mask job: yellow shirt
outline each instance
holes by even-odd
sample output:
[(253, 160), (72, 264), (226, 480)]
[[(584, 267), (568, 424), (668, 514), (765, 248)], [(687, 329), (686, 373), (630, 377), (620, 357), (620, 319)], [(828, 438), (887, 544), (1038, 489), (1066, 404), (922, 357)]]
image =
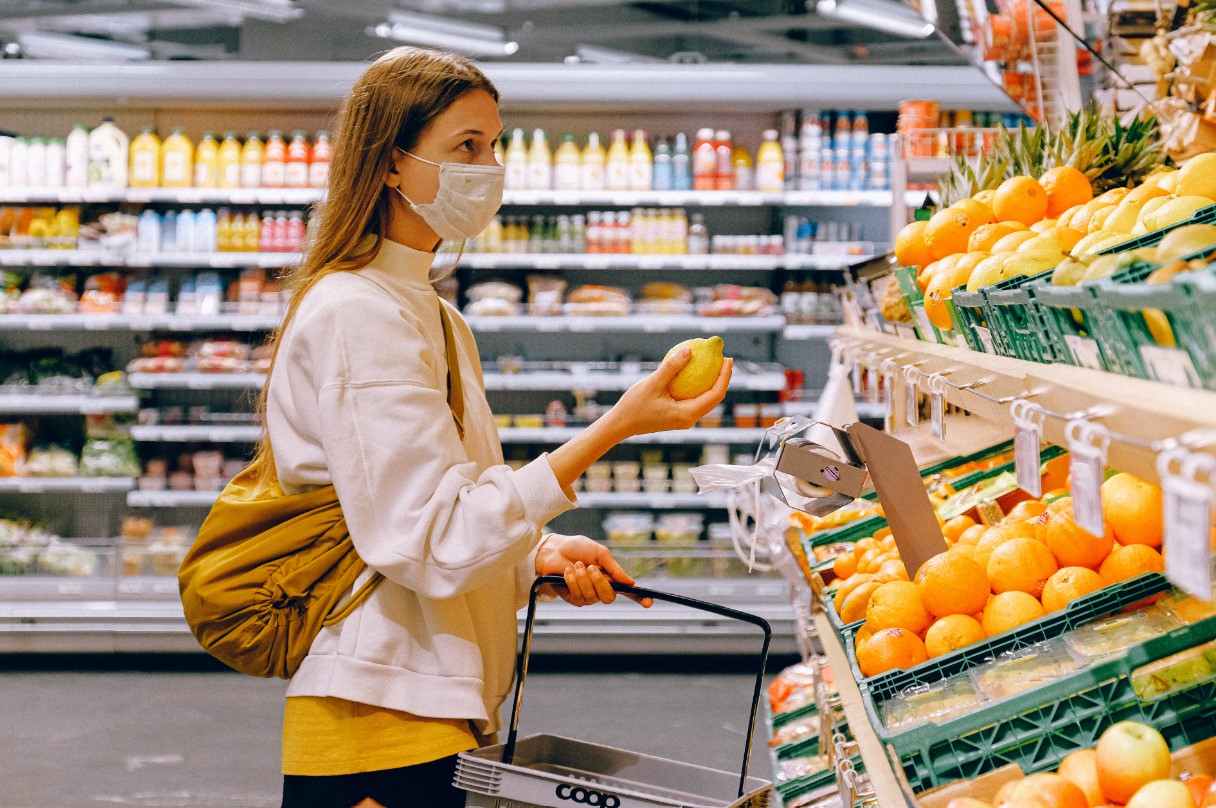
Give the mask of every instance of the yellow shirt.
[(332, 697), (291, 697), (286, 699), (283, 730), (282, 763), (284, 775), (323, 776), (361, 773), (423, 764), (476, 748), (477, 741), (467, 720), (457, 719), (422, 718), (406, 713)]

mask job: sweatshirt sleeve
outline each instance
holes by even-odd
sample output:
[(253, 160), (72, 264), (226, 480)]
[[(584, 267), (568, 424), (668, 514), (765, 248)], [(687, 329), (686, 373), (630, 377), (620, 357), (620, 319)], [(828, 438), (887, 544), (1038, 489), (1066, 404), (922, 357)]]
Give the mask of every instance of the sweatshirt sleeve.
[[(518, 575), (539, 544), (543, 525), (571, 507), (544, 455), (516, 472), (503, 464), (481, 470), (471, 462), (458, 435), (443, 386), (445, 359), (425, 336), (422, 313), (411, 311), (376, 292), (345, 302), (341, 294), (327, 306), (306, 348), (313, 358), (322, 446), (355, 548), (368, 565), (399, 584), (429, 598), (442, 599), (466, 593), (504, 574)], [(438, 305), (433, 326), (438, 327)]]

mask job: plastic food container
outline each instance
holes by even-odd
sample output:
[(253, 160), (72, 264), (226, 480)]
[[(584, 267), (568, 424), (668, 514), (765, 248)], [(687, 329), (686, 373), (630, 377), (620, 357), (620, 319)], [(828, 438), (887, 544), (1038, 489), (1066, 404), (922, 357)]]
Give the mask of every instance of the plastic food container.
[(1132, 671), (1130, 678), (1132, 689), (1142, 701), (1155, 701), (1216, 677), (1216, 642), (1209, 642), (1155, 661)]
[(1207, 602), (1181, 592), (1173, 592), (1165, 595), (1157, 604), (1166, 610), (1184, 624), (1193, 624), (1209, 618), (1216, 616), (1216, 604)]
[(1065, 635), (1065, 643), (1077, 657), (1094, 662), (1102, 661), (1121, 654), (1127, 648), (1141, 643), (1179, 627), (1182, 623), (1174, 615), (1163, 609), (1153, 607), (1126, 614), (1120, 614), (1083, 625)]
[(660, 516), (655, 526), (656, 537), (660, 542), (675, 544), (694, 544), (699, 540), (704, 526), (704, 518), (701, 514), (685, 513), (671, 513)]
[(599, 462), (591, 464), (586, 473), (586, 490), (590, 493), (607, 493), (612, 492), (611, 464)]
[(736, 404), (733, 410), (735, 425), (738, 428), (754, 428), (758, 426), (760, 413), (759, 406), (755, 404)]
[(992, 661), (976, 667), (969, 673), (977, 690), (991, 700), (1001, 700), (1051, 683), (1079, 669), (1081, 665), (1068, 651), (1065, 645), (1057, 640), (1037, 644), (1004, 654)]
[(941, 723), (971, 710), (986, 699), (966, 674), (959, 674), (932, 684), (918, 685), (901, 692), (881, 705), (884, 723), (889, 731), (897, 732), (925, 722)]
[(652, 536), (655, 521), (650, 513), (618, 512), (609, 515), (603, 520), (602, 525), (604, 532), (609, 540), (616, 543), (638, 543), (649, 542)]
[(784, 414), (781, 404), (764, 404), (759, 406), (759, 425), (766, 429), (775, 425), (778, 420), (782, 418)]
[(536, 414), (528, 414), (526, 415), (515, 415), (514, 422), (515, 427), (523, 429), (539, 429), (544, 427), (544, 416)]
[(710, 410), (706, 415), (700, 419), (699, 426), (705, 428), (718, 428), (722, 427), (725, 410), (723, 406), (720, 405)]
[(638, 493), (641, 489), (641, 481), (640, 477), (641, 467), (639, 463), (634, 461), (624, 461), (613, 464), (614, 489), (619, 493)]

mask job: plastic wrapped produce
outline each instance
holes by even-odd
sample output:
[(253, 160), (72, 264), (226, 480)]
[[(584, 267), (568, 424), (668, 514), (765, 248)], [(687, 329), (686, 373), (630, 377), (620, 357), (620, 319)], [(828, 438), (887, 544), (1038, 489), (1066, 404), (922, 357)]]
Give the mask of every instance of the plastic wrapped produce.
[(967, 675), (962, 673), (933, 684), (918, 685), (904, 690), (882, 704), (881, 709), (887, 730), (895, 732), (926, 722), (940, 723), (971, 711), (985, 699)]
[(1094, 662), (1099, 662), (1121, 654), (1125, 649), (1153, 638), (1178, 627), (1181, 623), (1176, 617), (1161, 608), (1155, 606), (1124, 614), (1120, 614), (1088, 623), (1066, 634), (1065, 641), (1070, 649), (1079, 657)]
[(78, 475), (79, 469), (76, 455), (64, 447), (57, 445), (51, 445), (32, 448), (29, 452), (23, 465), (23, 471), (26, 476), (37, 477), (74, 477)]
[(1081, 665), (1069, 653), (1065, 645), (1060, 640), (1040, 643), (1004, 654), (992, 661), (977, 667), (970, 672), (974, 683), (981, 693), (993, 700), (1004, 699), (1043, 686), (1079, 669)]
[(80, 475), (86, 477), (138, 477), (141, 472), (140, 463), (134, 441), (125, 437), (96, 437), (88, 439), (82, 451), (80, 463)]

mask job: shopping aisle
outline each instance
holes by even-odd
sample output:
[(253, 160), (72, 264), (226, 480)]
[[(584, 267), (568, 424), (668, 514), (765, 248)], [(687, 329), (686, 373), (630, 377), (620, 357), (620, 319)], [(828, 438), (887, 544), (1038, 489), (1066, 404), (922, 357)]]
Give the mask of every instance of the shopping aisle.
[[(0, 672), (0, 709), (4, 727), (0, 741), (0, 808), (83, 808), (107, 805), (190, 808), (270, 808), (278, 805), (279, 732), (284, 684), (221, 672)], [(703, 669), (697, 675), (610, 673), (537, 673), (529, 676), (522, 731), (555, 733), (722, 768), (739, 766), (752, 678), (744, 673), (712, 673), (692, 659), (690, 667)], [(768, 779), (770, 766), (761, 739), (754, 747), (752, 773)]]

